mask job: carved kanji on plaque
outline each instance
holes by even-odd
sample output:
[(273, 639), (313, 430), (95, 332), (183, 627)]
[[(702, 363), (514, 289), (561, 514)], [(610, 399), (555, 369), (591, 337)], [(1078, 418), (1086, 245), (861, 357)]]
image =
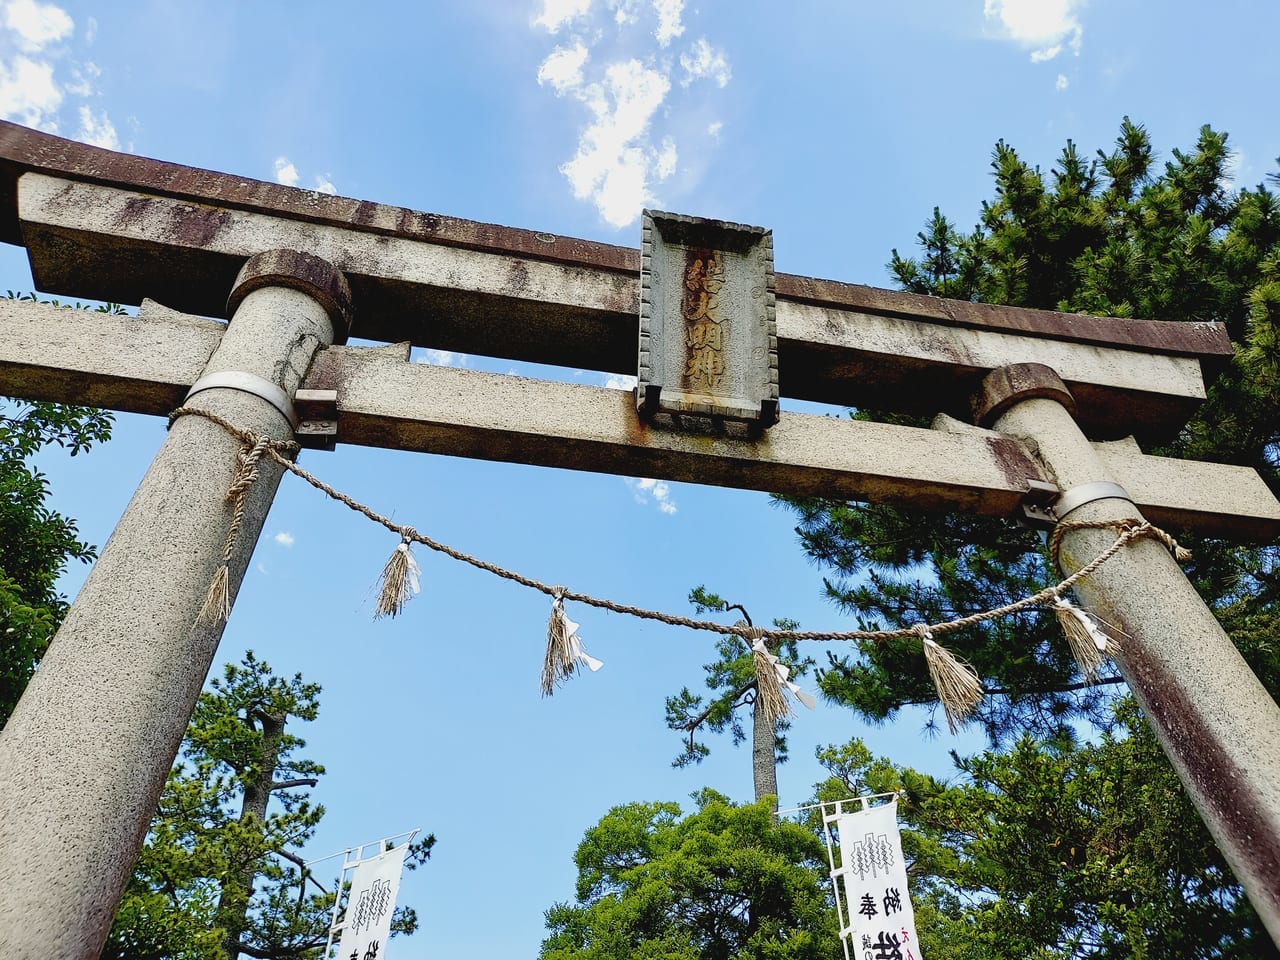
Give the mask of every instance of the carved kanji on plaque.
[(706, 432), (748, 433), (772, 426), (778, 420), (778, 378), (772, 233), (763, 228), (646, 210), (643, 214), (642, 280), (637, 401), (639, 414), (659, 425)]

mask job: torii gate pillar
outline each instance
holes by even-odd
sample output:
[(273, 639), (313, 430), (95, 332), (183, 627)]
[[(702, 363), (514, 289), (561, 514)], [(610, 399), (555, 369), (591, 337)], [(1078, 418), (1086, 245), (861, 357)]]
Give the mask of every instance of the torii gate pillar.
[[(1118, 665), (1191, 798), (1272, 938), (1280, 944), (1280, 710), (1165, 547), (1147, 539), (1133, 542), (1115, 559), (1079, 582), (1074, 588), (1087, 610), (1122, 632)], [(1070, 393), (1052, 368), (1037, 364), (1021, 364), (994, 370), (985, 380), (974, 410), (979, 424), (1035, 443), (1038, 456), (1064, 491), (1056, 519), (1094, 520), (1141, 519), (1139, 511), (1123, 493), (1072, 417)], [(1064, 534), (1059, 552), (1064, 576), (1074, 573), (1112, 544), (1114, 529), (1074, 529)], [(1071, 510), (1070, 498), (1081, 504)]]
[[(0, 956), (17, 959), (98, 957), (225, 625), (200, 619), (204, 598), (222, 556), (230, 515), (225, 497), (239, 443), (213, 423), (193, 415), (176, 420), (0, 737)], [(214, 413), (256, 434), (292, 440), (291, 399), (318, 351), (347, 335), (351, 298), (343, 275), (325, 261), (287, 249), (250, 257), (231, 292), (233, 319), (203, 371), (218, 385), (191, 395), (188, 405)], [(264, 458), (249, 493), (230, 569), (230, 592), (235, 596), (280, 480), (281, 468)]]

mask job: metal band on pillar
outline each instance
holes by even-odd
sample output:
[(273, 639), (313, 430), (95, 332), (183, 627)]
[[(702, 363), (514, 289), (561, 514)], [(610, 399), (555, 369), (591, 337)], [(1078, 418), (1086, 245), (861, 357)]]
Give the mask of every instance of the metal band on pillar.
[(1132, 498), (1121, 484), (1109, 481), (1097, 481), (1075, 486), (1061, 494), (1051, 507), (1052, 514), (1058, 520), (1065, 519), (1070, 513), (1090, 503), (1104, 499), (1118, 499), (1133, 502)]
[(278, 386), (263, 378), (250, 373), (239, 371), (222, 371), (203, 376), (188, 391), (184, 403), (202, 391), (216, 388), (231, 389), (250, 394), (259, 398), (270, 404), (284, 416), (294, 430), (298, 427), (299, 420), (297, 412), (291, 399)]

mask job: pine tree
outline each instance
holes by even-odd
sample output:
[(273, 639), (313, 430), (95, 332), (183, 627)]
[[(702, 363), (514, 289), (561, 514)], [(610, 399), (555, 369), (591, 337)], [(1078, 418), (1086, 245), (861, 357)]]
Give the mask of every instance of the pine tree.
[[(271, 960), (301, 960), (318, 957), (325, 942), (336, 890), (326, 888), (307, 869), (299, 852), (325, 813), (306, 793), (325, 771), (318, 763), (294, 755), (306, 745), (289, 727), (317, 718), (320, 687), (297, 676), (282, 678), (249, 651), (239, 664), (229, 664), (201, 695), (103, 953), (103, 960), (232, 960), (240, 954)], [(411, 870), (427, 860), (436, 839), (431, 834), (411, 845), (405, 864)], [(393, 933), (414, 933), (418, 921), (412, 908), (399, 907), (393, 921)]]
[[(1070, 142), (1048, 174), (1027, 164), (1009, 144), (997, 143), (993, 157), (995, 198), (983, 205), (978, 224), (965, 234), (936, 209), (918, 238), (921, 256), (908, 259), (894, 250), (888, 267), (903, 289), (922, 294), (1108, 316), (1223, 323), (1238, 347), (1234, 360), (1210, 388), (1209, 401), (1181, 433), (1153, 452), (1255, 466), (1279, 490), (1276, 456), (1280, 437), (1280, 338), (1280, 202), (1266, 185), (1233, 190), (1228, 181), (1230, 154), (1225, 135), (1204, 127), (1191, 151), (1175, 151), (1159, 170), (1147, 132), (1126, 118), (1113, 149), (1086, 160)], [(826, 582), (830, 597), (865, 625), (896, 627), (944, 619), (1000, 605), (1057, 580), (1034, 534), (1003, 521), (961, 516), (927, 516), (895, 508), (795, 497), (801, 540), (807, 553), (834, 572)], [(1105, 725), (1117, 674), (1094, 686), (1083, 682), (1050, 613), (1032, 612), (949, 635), (949, 646), (975, 666), (991, 693), (975, 717), (995, 743), (1026, 733), (1047, 739), (1071, 734), (1073, 718), (1086, 717)], [(932, 704), (935, 698), (915, 643), (867, 645), (853, 656), (831, 656), (818, 678), (823, 692), (873, 721), (884, 721), (905, 704)], [(1275, 551), (1201, 542), (1175, 531), (1196, 553), (1189, 574), (1205, 599), (1227, 619), (1269, 615), (1275, 602)], [(1273, 645), (1236, 633), (1241, 650), (1267, 683), (1280, 676), (1280, 660)], [(858, 417), (883, 418), (865, 409)]]
[(831, 905), (822, 843), (814, 833), (793, 822), (776, 820), (771, 804), (761, 802), (738, 806), (711, 790), (694, 794), (697, 810), (685, 816), (674, 803), (636, 803), (615, 807), (587, 832), (574, 857), (578, 872), (576, 902), (554, 904), (545, 915), (549, 934), (541, 948), (541, 960), (632, 960), (637, 957), (670, 960), (825, 960), (839, 955), (834, 909)]
[[(740, 635), (720, 635), (716, 643), (717, 659), (703, 666), (710, 700), (684, 686), (679, 693), (666, 699), (666, 723), (669, 728), (682, 734), (684, 747), (673, 763), (678, 768), (698, 763), (709, 754), (709, 747), (697, 740), (698, 731), (704, 727), (717, 734), (729, 730), (735, 747), (747, 739), (740, 714), (744, 711), (750, 713), (754, 799), (758, 802), (771, 795), (777, 807), (777, 765), (787, 759), (786, 732), (790, 725), (785, 716), (772, 723), (756, 708), (757, 678), (751, 643)], [(690, 592), (689, 599), (698, 613), (738, 611), (741, 615), (740, 625), (753, 626), (750, 616), (742, 605), (729, 602), (699, 586)], [(789, 671), (792, 678), (803, 676), (813, 664), (812, 658), (800, 658), (794, 640), (770, 645), (770, 651)], [(794, 630), (799, 626), (794, 620), (774, 619), (775, 629)]]

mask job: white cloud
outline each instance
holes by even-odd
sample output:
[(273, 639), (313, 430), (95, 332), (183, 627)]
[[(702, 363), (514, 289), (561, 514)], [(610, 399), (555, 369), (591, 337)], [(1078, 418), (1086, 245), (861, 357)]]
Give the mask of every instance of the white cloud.
[(32, 127), (51, 127), (56, 130), (56, 121), (52, 117), (62, 105), (63, 91), (54, 80), (52, 63), (38, 62), (20, 54), (10, 63), (0, 62), (0, 115)]
[(987, 20), (996, 22), (1005, 37), (1031, 50), (1031, 61), (1038, 63), (1053, 59), (1061, 53), (1065, 45), (1078, 55), (1080, 51), (1083, 29), (1076, 12), (1084, 6), (1084, 0), (984, 0), (984, 14)]
[(74, 22), (64, 10), (54, 5), (40, 3), (35, 0), (10, 0), (4, 7), (5, 26), (13, 33), (20, 48), (26, 52), (33, 53), (39, 52), (49, 45), (67, 39), (74, 31)]
[(593, 199), (602, 217), (613, 226), (622, 227), (634, 221), (645, 202), (651, 198), (651, 177), (661, 180), (675, 171), (666, 161), (673, 157), (674, 148), (659, 150), (652, 147), (647, 136), (652, 118), (662, 105), (671, 85), (665, 75), (633, 59), (608, 66), (603, 83), (587, 85), (579, 94), (592, 113), (593, 122), (582, 132), (575, 156), (560, 168), (569, 181), (575, 197)]
[(654, 169), (655, 177), (659, 181), (667, 179), (675, 173), (677, 167), (678, 155), (674, 140), (670, 137), (665, 137), (655, 157)]
[(684, 72), (684, 77), (681, 82), (686, 87), (694, 81), (705, 78), (711, 78), (723, 89), (731, 78), (731, 72), (724, 53), (713, 48), (704, 37), (696, 41), (688, 52), (681, 54), (679, 60)]
[(620, 27), (636, 23), (639, 18), (639, 6), (640, 0), (610, 0), (610, 4), (614, 10), (614, 21)]
[(295, 165), (284, 156), (279, 156), (274, 163), (274, 169), (276, 181), (281, 184), (287, 186), (296, 186), (299, 180), (299, 174)]
[(589, 12), (593, 0), (543, 0), (543, 6), (542, 13), (532, 22), (545, 28), (549, 33), (557, 33), (562, 27), (576, 19), (583, 17)]
[(462, 367), (468, 366), (470, 361), (470, 355), (464, 353), (428, 348), (424, 348), (419, 357), (415, 358), (415, 362), (441, 366)]
[(1069, 79), (1063, 74), (1058, 74), (1055, 84), (1055, 89), (1059, 91), (1066, 90), (1069, 86)]
[(90, 106), (84, 104), (79, 107), (80, 126), (76, 138), (84, 143), (116, 151), (122, 148), (115, 128), (105, 111), (94, 112)]
[(95, 83), (101, 76), (101, 68), (91, 61), (86, 61), (83, 65), (71, 68), (71, 80), (65, 84), (63, 88), (65, 93), (74, 96), (86, 98), (91, 97), (94, 93)]
[[(75, 130), (75, 136), (85, 143), (116, 150), (122, 149), (118, 133), (106, 111), (91, 104), (97, 95), (101, 69), (91, 61), (76, 62), (69, 44), (74, 39), (75, 22), (61, 6), (36, 0), (0, 0), (0, 117), (51, 132), (59, 132), (62, 126)], [(88, 36), (81, 45), (89, 43), (97, 22), (88, 19)]]
[(537, 80), (540, 85), (550, 84), (558, 95), (564, 95), (567, 91), (581, 87), (583, 80), (582, 69), (590, 55), (586, 46), (579, 40), (571, 47), (557, 47), (538, 68)]
[(274, 535), (274, 542), (284, 547), (288, 548), (293, 546), (295, 542), (295, 538), (291, 533), (281, 530)]
[(684, 5), (684, 0), (653, 0), (653, 4), (657, 17), (658, 23), (654, 35), (660, 46), (665, 48), (675, 39), (682, 35), (685, 29), (682, 20)]
[[(664, 205), (656, 194), (659, 185), (676, 177), (685, 154), (672, 131), (682, 131), (680, 139), (692, 137), (695, 146), (712, 147), (720, 126), (707, 127), (708, 98), (683, 91), (702, 79), (723, 89), (732, 77), (727, 56), (704, 38), (675, 50), (675, 41), (686, 34), (686, 0), (544, 0), (534, 24), (555, 33), (572, 24), (572, 29), (538, 66), (536, 82), (586, 110), (573, 155), (559, 167), (576, 199), (593, 203), (603, 221), (618, 229), (634, 223), (645, 204)], [(695, 171), (707, 167), (693, 151), (692, 161)], [(697, 186), (683, 178), (678, 188), (683, 191)]]
[(630, 375), (608, 374), (605, 379), (603, 386), (608, 389), (627, 391), (633, 390), (637, 384), (637, 377)]
[(671, 498), (671, 492), (668, 483), (662, 480), (625, 478), (625, 482), (632, 490), (634, 498), (638, 504), (645, 505), (652, 503), (662, 513), (668, 515), (674, 515), (677, 511), (676, 503)]
[(707, 128), (707, 133), (710, 137), (718, 139), (723, 129), (723, 122), (718, 120), (709, 124)]
[[(295, 164), (282, 154), (274, 162), (273, 166), (276, 182), (286, 186), (293, 187), (299, 186), (300, 174)], [(314, 175), (314, 186), (310, 188), (320, 193), (335, 195), (337, 191), (328, 174), (318, 175)]]

